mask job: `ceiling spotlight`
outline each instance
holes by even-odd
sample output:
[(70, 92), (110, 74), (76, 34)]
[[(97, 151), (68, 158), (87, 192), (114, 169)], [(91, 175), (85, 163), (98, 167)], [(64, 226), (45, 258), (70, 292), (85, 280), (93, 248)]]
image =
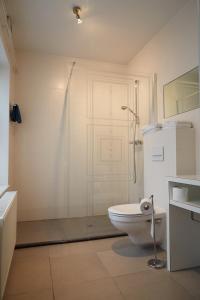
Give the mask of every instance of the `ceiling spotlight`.
[(80, 16), (81, 8), (78, 6), (74, 6), (73, 9), (73, 13), (75, 14), (77, 21), (78, 24), (81, 24), (83, 22)]

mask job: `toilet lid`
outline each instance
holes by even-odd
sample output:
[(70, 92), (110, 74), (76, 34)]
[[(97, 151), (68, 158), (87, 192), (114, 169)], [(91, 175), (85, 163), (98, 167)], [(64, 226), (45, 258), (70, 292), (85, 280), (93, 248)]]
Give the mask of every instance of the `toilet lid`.
[(115, 214), (118, 215), (135, 215), (139, 216), (142, 215), (139, 204), (137, 203), (135, 204), (129, 204), (119, 205), (113, 206), (108, 209), (109, 213)]

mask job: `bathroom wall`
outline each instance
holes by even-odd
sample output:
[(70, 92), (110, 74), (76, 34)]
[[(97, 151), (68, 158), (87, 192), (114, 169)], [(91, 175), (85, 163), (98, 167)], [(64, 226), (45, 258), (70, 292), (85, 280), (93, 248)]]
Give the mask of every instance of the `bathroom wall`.
[(7, 27), (5, 26), (6, 18), (7, 18), (4, 4), (2, 0), (0, 0), (0, 49), (0, 63), (1, 91), (1, 130), (3, 130), (1, 133), (1, 149), (1, 176), (0, 174), (1, 181), (0, 183), (3, 184), (9, 185), (10, 189), (13, 189), (14, 185), (14, 143), (15, 125), (9, 121), (9, 104), (15, 103), (15, 69), (16, 65), (15, 56), (15, 51), (13, 46), (12, 39)]
[[(182, 74), (195, 67), (199, 64), (199, 43), (198, 34), (199, 36), (198, 27), (198, 17), (197, 0), (189, 0), (186, 4), (171, 20), (138, 54), (131, 62), (129, 66), (132, 72), (138, 72), (157, 73), (158, 81), (158, 96), (157, 100), (158, 104), (158, 121), (163, 121), (163, 85), (174, 79)], [(169, 118), (169, 120), (185, 120), (192, 121), (194, 125), (196, 134), (196, 163), (197, 173), (200, 172), (200, 109), (197, 109), (192, 111), (184, 113), (174, 117)]]
[[(197, 14), (196, 0), (190, 0), (186, 5), (138, 54), (129, 65), (119, 65), (83, 60), (77, 60), (78, 64), (75, 69), (69, 101), (70, 105), (66, 110), (64, 103), (64, 96), (66, 84), (72, 60), (65, 57), (29, 52), (17, 52), (18, 71), (16, 77), (16, 101), (20, 104), (23, 118), (23, 124), (16, 127), (15, 134), (15, 186), (19, 193), (19, 220), (26, 220), (56, 218), (70, 216), (81, 216), (90, 213), (87, 209), (87, 197), (85, 197), (88, 187), (82, 179), (82, 170), (86, 170), (87, 157), (83, 149), (87, 148), (86, 142), (87, 134), (83, 126), (86, 113), (85, 105), (88, 95), (87, 77), (89, 71), (99, 74), (112, 73), (116, 76), (135, 74), (135, 78), (140, 79), (140, 101), (139, 105), (140, 117), (140, 126), (149, 123), (149, 115), (150, 111), (149, 104), (151, 100), (149, 77), (140, 74), (152, 74), (156, 72), (158, 76), (158, 120), (163, 121), (162, 89), (163, 85), (173, 79), (197, 65), (198, 61)], [(138, 171), (138, 180), (137, 185), (129, 184), (129, 202), (138, 202), (139, 197), (143, 197), (143, 152), (138, 147), (137, 151)], [(175, 118), (192, 120), (195, 126), (197, 142), (197, 169), (200, 170), (200, 147), (198, 142), (200, 138), (199, 109), (191, 112), (185, 113)], [(72, 193), (76, 196), (73, 201), (73, 215), (69, 213), (69, 203), (67, 197), (70, 185)], [(67, 158), (69, 154), (69, 145), (74, 158), (79, 157), (73, 164)], [(98, 193), (102, 190), (102, 186), (98, 184), (93, 186), (98, 200)], [(69, 169), (73, 170), (74, 177), (67, 181)], [(109, 195), (111, 186), (105, 186), (104, 192)], [(70, 137), (68, 129), (71, 125), (74, 132)], [(120, 193), (116, 192), (116, 197), (120, 197)], [(125, 194), (121, 187), (122, 196)], [(70, 112), (70, 117), (66, 111)]]
[[(8, 180), (10, 190), (13, 190), (14, 188), (14, 175), (15, 177), (14, 161), (15, 157), (14, 156), (15, 138), (15, 128), (21, 125), (17, 125), (11, 122), (9, 124), (9, 153)], [(9, 91), (10, 91), (9, 99), (9, 103), (12, 104), (16, 103), (15, 92), (15, 68), (14, 70), (12, 66), (10, 72), (10, 87)]]
[(8, 61), (5, 61), (0, 63), (0, 89), (1, 93), (0, 108), (0, 138), (1, 136), (0, 143), (0, 163), (1, 167), (0, 172), (0, 183), (3, 185), (8, 185), (8, 178), (9, 152), (9, 148), (8, 150), (9, 144), (9, 66)]
[[(124, 166), (128, 169), (129, 165), (120, 163), (120, 153), (115, 150), (120, 149), (121, 142), (128, 159), (132, 161), (133, 153), (132, 145), (128, 145), (128, 131), (127, 112), (120, 109), (127, 97), (119, 99), (122, 91), (119, 86), (129, 86), (129, 82), (133, 85), (134, 79), (140, 79), (139, 91), (141, 100), (139, 105), (140, 125), (147, 123), (149, 115), (149, 77), (141, 76), (131, 77), (127, 72), (127, 66), (81, 60), (77, 60), (72, 79), (69, 97), (65, 103), (65, 90), (72, 59), (59, 56), (29, 52), (17, 52), (18, 69), (16, 77), (16, 98), (21, 108), (23, 123), (15, 129), (15, 186), (19, 193), (18, 198), (19, 220), (26, 220), (84, 216), (85, 215), (105, 213), (105, 207), (114, 203), (133, 202), (138, 202), (138, 198), (143, 196), (143, 163), (142, 148), (137, 148), (138, 166), (138, 178), (137, 185), (133, 185), (127, 173), (124, 181)], [(88, 119), (87, 103), (91, 97), (87, 94), (91, 92), (89, 76), (105, 85), (98, 94), (98, 83), (96, 93), (98, 99), (97, 103), (95, 120)], [(113, 161), (110, 165), (106, 164), (108, 152), (104, 152), (103, 157), (104, 163), (98, 164), (98, 151), (94, 150), (94, 157), (90, 151), (90, 133), (87, 128), (92, 129), (92, 134), (97, 144), (101, 141), (107, 150), (115, 151)], [(111, 104), (107, 103), (107, 90), (111, 84), (116, 90)], [(88, 170), (92, 166), (96, 173), (91, 176)], [(111, 141), (106, 139), (110, 134), (115, 138)], [(114, 179), (113, 172), (114, 168), (117, 175)], [(111, 112), (112, 118), (107, 118)], [(92, 121), (96, 126), (90, 126)], [(110, 112), (108, 106), (112, 105)], [(134, 170), (130, 168), (130, 173)], [(94, 167), (95, 159), (97, 162)], [(103, 203), (106, 199), (107, 203)]]

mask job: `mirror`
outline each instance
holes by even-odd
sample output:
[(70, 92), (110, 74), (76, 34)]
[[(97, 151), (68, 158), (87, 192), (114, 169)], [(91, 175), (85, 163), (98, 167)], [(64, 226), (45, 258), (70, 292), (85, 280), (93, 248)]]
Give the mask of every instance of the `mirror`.
[(199, 69), (197, 66), (196, 68), (184, 74), (176, 79), (165, 85), (164, 86), (164, 96), (163, 94), (164, 102), (164, 118), (166, 118), (188, 111), (195, 109), (200, 107), (199, 90)]

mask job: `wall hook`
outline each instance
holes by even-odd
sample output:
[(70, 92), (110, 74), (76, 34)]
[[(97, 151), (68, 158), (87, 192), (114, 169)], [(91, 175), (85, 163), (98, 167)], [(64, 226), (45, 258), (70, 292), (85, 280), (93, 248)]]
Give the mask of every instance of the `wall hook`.
[(22, 120), (19, 106), (16, 104), (14, 104), (10, 106), (10, 120), (13, 122), (22, 123)]

